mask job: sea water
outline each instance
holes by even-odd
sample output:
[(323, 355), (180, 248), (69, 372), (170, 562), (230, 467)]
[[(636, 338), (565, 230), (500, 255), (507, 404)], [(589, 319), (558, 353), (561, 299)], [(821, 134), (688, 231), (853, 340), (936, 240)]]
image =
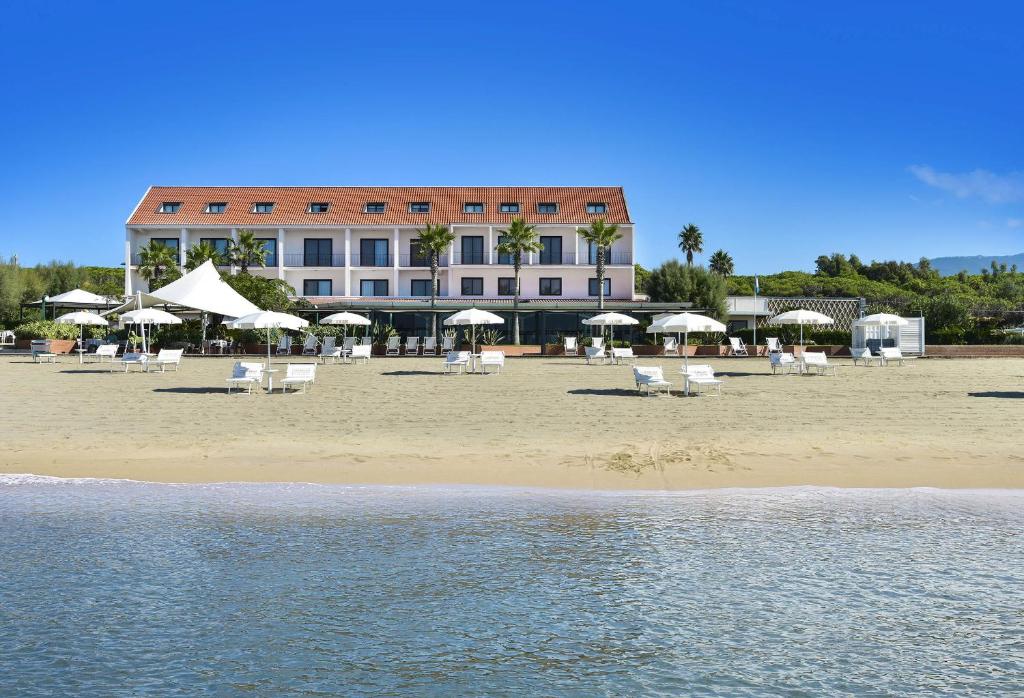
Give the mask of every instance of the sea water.
[(334, 695), (944, 695), (1024, 693), (1024, 497), (1020, 492), (794, 489), (649, 494), (304, 485), (174, 485), (7, 476), (0, 480), (0, 695)]

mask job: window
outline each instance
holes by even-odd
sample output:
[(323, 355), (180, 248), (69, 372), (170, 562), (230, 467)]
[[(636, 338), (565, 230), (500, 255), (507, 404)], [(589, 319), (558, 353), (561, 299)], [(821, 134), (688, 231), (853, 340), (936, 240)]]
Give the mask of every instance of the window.
[(360, 296), (388, 296), (388, 281), (385, 279), (365, 279), (360, 281)]
[(471, 203), (464, 203), (464, 213), (471, 214), (480, 214), (484, 213), (485, 207), (483, 203), (479, 202), (475, 202)]
[(206, 213), (215, 214), (223, 214), (226, 210), (228, 204), (225, 202), (212, 202), (207, 205), (206, 209)]
[(252, 212), (259, 214), (267, 214), (272, 212), (275, 204), (272, 202), (257, 202), (253, 204)]
[(554, 214), (558, 213), (558, 204), (551, 202), (541, 202), (537, 204), (537, 214)]
[(483, 296), (483, 279), (480, 277), (463, 277), (461, 280), (461, 290), (463, 296)]
[[(499, 252), (497, 258), (497, 263), (501, 265), (509, 265), (513, 264), (513, 255)], [(499, 235), (498, 240), (498, 245), (502, 244), (506, 236), (502, 235)]]
[(226, 257), (229, 247), (229, 239), (225, 238), (200, 238), (200, 244), (206, 243), (212, 246), (221, 255)]
[(544, 296), (560, 296), (562, 293), (562, 278), (542, 278), (539, 279), (539, 295)]
[(310, 213), (324, 213), (328, 212), (329, 204), (324, 202), (313, 202), (308, 205), (307, 211)]
[(269, 267), (272, 266), (277, 266), (277, 238), (258, 238), (257, 241), (263, 244), (264, 249), (266, 253), (265, 265)]
[(408, 266), (419, 267), (430, 267), (430, 255), (422, 246), (419, 239), (412, 239), (410, 242), (410, 250)]
[(332, 239), (310, 239), (308, 238), (304, 240), (304, 266), (332, 266)]
[[(588, 280), (588, 294), (591, 296), (599, 296), (598, 289), (598, 278), (592, 278)], [(609, 297), (611, 294), (611, 279), (605, 277), (604, 282), (604, 296)]]
[(413, 279), (411, 282), (411, 296), (431, 296), (431, 279)]
[(462, 236), (461, 240), (462, 264), (485, 264), (484, 251), (484, 240), (483, 236)]
[(497, 292), (499, 296), (515, 296), (515, 277), (498, 277), (498, 288)]
[(600, 202), (592, 202), (586, 204), (586, 210), (588, 214), (605, 214), (607, 211), (607, 207), (606, 203)]
[(365, 213), (384, 213), (386, 209), (386, 203), (382, 202), (368, 202), (364, 209)]
[(158, 210), (161, 213), (171, 214), (176, 213), (179, 211), (181, 204), (180, 202), (162, 202)]
[[(597, 264), (597, 254), (599, 246), (591, 241), (588, 245), (588, 264), (595, 265)], [(611, 251), (610, 247), (604, 247), (604, 261), (607, 265), (611, 263)]]
[(303, 281), (303, 296), (329, 296), (333, 295), (332, 290), (332, 281), (329, 279), (308, 279)]
[(518, 214), (520, 211), (520, 203), (501, 203), (499, 209), (499, 213), (505, 213)]
[(180, 263), (179, 247), (180, 243), (179, 238), (151, 238), (150, 244), (162, 245), (170, 248), (174, 251), (177, 262)]
[(365, 238), (360, 240), (360, 258), (357, 266), (391, 266), (391, 262), (389, 252), (389, 242), (387, 238), (377, 239)]
[(539, 264), (562, 264), (562, 240), (561, 236), (542, 236), (539, 238), (543, 248), (540, 253)]
[(430, 202), (411, 202), (408, 209), (410, 213), (430, 213)]

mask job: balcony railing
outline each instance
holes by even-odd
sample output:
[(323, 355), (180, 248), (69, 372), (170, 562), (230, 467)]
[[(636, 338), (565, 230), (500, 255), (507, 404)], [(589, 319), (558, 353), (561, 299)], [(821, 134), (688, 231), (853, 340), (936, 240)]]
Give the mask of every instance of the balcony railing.
[[(454, 252), (453, 264), (495, 265), (512, 266), (513, 262), (512, 257), (494, 253), (492, 262), (486, 253), (466, 253)], [(535, 253), (531, 260), (528, 255), (521, 255), (521, 266), (554, 265), (576, 265), (576, 255), (572, 253), (564, 253), (560, 255), (540, 254)]]
[[(439, 260), (439, 267), (447, 267), (451, 264), (460, 265), (492, 265), (512, 266), (511, 258), (495, 253), (492, 257), (486, 253), (464, 253), (456, 251), (450, 260), (448, 255), (442, 255)], [(343, 254), (318, 255), (307, 255), (301, 254), (285, 254), (284, 259), (285, 265), (291, 267), (344, 267), (345, 263)], [(556, 256), (542, 253), (534, 253), (532, 260), (526, 254), (522, 258), (522, 266), (577, 265), (577, 256), (569, 251)], [(389, 254), (362, 255), (357, 253), (350, 255), (350, 265), (354, 267), (392, 267), (396, 256)], [(429, 257), (417, 254), (402, 254), (398, 256), (399, 266), (429, 268), (430, 264)], [(606, 265), (632, 265), (632, 255), (628, 252), (614, 252), (605, 259)], [(596, 256), (583, 256), (582, 265), (593, 266), (596, 262)], [(276, 266), (276, 259), (272, 256), (267, 259), (266, 267)], [(135, 255), (133, 264), (138, 264), (138, 255)]]
[[(399, 265), (403, 267), (417, 267), (430, 268), (430, 259), (429, 255), (417, 254), (401, 254), (399, 260)], [(439, 255), (439, 267), (448, 267), (448, 255)]]
[(356, 254), (352, 254), (350, 262), (352, 267), (388, 267), (393, 266), (394, 260), (394, 256), (390, 254), (375, 254), (366, 255)]
[(293, 267), (344, 267), (344, 254), (300, 254), (286, 254), (284, 257), (286, 266)]

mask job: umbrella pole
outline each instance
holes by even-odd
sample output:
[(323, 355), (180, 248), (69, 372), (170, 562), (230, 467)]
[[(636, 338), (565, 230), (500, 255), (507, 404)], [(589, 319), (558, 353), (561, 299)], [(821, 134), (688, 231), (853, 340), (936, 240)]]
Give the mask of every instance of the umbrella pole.
[(84, 325), (81, 326), (81, 331), (79, 347), (79, 352), (80, 364), (84, 364)]

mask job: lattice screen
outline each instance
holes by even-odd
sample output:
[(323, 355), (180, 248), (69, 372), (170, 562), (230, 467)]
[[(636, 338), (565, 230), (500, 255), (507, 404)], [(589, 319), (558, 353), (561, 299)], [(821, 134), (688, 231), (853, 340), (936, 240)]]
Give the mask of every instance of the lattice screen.
[(812, 297), (796, 298), (769, 297), (764, 299), (769, 311), (768, 316), (763, 319), (758, 317), (758, 325), (766, 324), (767, 319), (782, 312), (795, 309), (804, 309), (822, 313), (834, 319), (836, 329), (850, 329), (854, 320), (860, 317), (861, 300), (857, 298), (816, 298)]

